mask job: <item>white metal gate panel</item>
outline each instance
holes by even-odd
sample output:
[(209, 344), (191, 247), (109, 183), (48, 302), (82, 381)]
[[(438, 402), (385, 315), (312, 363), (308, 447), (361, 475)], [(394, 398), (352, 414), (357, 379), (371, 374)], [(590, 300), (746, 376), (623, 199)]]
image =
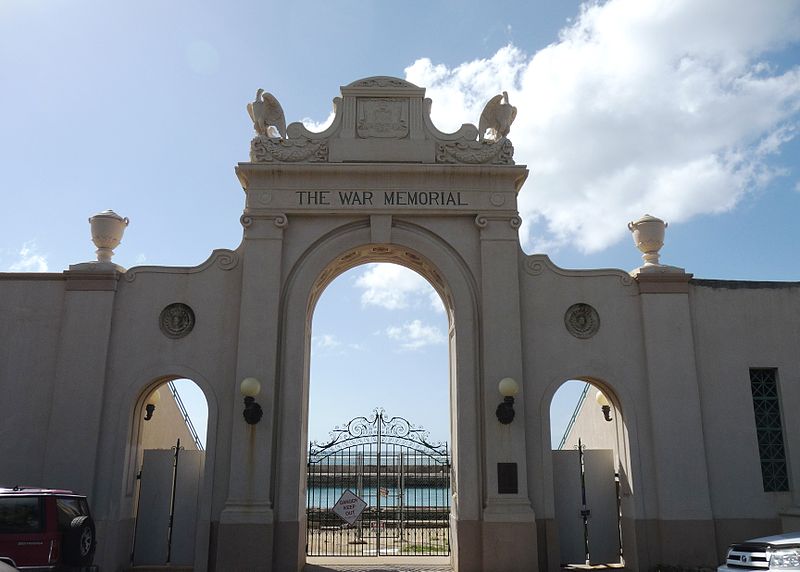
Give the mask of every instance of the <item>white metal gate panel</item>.
[(192, 566), (194, 562), (199, 483), (202, 472), (205, 452), (188, 450), (180, 453), (177, 475), (175, 509), (172, 536), (171, 563), (177, 565)]
[(582, 504), (581, 499), (580, 461), (578, 450), (553, 450), (553, 461), (555, 504), (555, 514), (558, 531), (561, 564), (574, 563), (584, 563), (585, 559), (583, 523), (581, 513)]
[(613, 450), (585, 450), (584, 455), (585, 480), (587, 505), (591, 511), (588, 524), (590, 558), (592, 564), (602, 564), (619, 562), (619, 526)]
[(555, 513), (559, 536), (559, 545), (562, 564), (584, 564), (586, 559), (585, 548), (581, 470), (584, 474), (586, 506), (588, 510), (587, 527), (589, 557), (592, 564), (616, 563), (620, 561), (618, 505), (612, 450), (583, 450), (583, 468), (578, 450), (554, 450), (553, 455), (553, 465), (555, 489)]
[(193, 566), (199, 481), (203, 466), (204, 452), (180, 450), (175, 481), (175, 498), (171, 545), (169, 546), (170, 533), (169, 529), (172, 504), (173, 470), (176, 454), (174, 450), (145, 450), (143, 457), (133, 560), (134, 565), (162, 565), (167, 564)]

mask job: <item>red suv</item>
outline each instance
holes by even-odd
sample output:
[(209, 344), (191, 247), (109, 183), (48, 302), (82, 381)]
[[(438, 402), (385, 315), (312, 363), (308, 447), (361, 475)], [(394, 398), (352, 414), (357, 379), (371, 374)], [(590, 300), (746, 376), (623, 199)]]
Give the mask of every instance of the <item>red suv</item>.
[(0, 487), (0, 560), (11, 563), (21, 570), (97, 570), (91, 566), (96, 546), (95, 529), (86, 497), (67, 490), (15, 487), (11, 489)]

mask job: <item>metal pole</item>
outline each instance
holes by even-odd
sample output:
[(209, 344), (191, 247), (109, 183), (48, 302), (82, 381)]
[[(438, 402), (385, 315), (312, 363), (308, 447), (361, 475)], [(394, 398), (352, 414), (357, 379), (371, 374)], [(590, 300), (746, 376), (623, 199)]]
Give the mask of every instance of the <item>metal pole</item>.
[[(357, 453), (356, 469), (357, 471), (357, 496), (362, 499), (364, 498), (364, 487), (363, 480), (365, 467), (364, 460), (364, 455), (363, 450)], [(363, 518), (359, 518), (358, 521), (357, 534), (357, 538), (359, 542), (363, 543)], [(363, 555), (364, 548), (362, 546), (361, 550)]]
[(584, 540), (585, 563), (588, 567), (590, 563), (589, 541), (588, 528), (588, 519), (590, 515), (590, 510), (587, 509), (585, 479), (585, 468), (583, 454), (583, 447), (580, 437), (578, 444), (581, 482), (582, 507), (581, 514), (583, 520)]
[(308, 451), (306, 473), (307, 499), (306, 497), (306, 514), (307, 518), (306, 525), (306, 554), (308, 554), (313, 543), (313, 538), (312, 533), (313, 529), (313, 525), (316, 519), (313, 511), (314, 499), (314, 480), (312, 476), (312, 463), (311, 465), (312, 455), (311, 444), (309, 444)]
[(451, 539), (453, 537), (452, 524), (450, 517), (452, 511), (453, 475), (451, 459), (449, 452), (448, 444), (445, 443), (446, 475), (446, 479), (445, 481), (447, 485), (445, 503), (447, 510), (447, 554), (450, 555)]
[(381, 411), (378, 416), (377, 423), (377, 448), (376, 471), (376, 508), (377, 512), (376, 535), (376, 555), (381, 555), (381, 497), (380, 493), (381, 473), (381, 432), (383, 420), (383, 412)]
[(405, 499), (404, 501), (405, 493), (404, 489), (405, 483), (405, 462), (403, 449), (400, 450), (400, 468), (398, 476), (399, 513), (399, 518), (400, 538), (402, 543), (405, 537), (404, 513), (405, 507)]
[(178, 439), (176, 444), (173, 465), (173, 476), (168, 527), (168, 538), (166, 564), (171, 564), (171, 548), (174, 519), (175, 502), (176, 498), (177, 476), (177, 472), (179, 457), (179, 453), (181, 448), (180, 443), (180, 439)]
[(624, 563), (622, 528), (622, 514), (621, 507), (620, 484), (620, 473), (615, 471), (615, 488), (616, 496), (617, 520), (619, 550), (620, 561)]
[(141, 480), (142, 476), (143, 464), (136, 476), (137, 486), (138, 492), (137, 496), (136, 509), (134, 521), (134, 530), (133, 539), (130, 557), (130, 564), (133, 565), (134, 563), (136, 540), (138, 521), (141, 499)]

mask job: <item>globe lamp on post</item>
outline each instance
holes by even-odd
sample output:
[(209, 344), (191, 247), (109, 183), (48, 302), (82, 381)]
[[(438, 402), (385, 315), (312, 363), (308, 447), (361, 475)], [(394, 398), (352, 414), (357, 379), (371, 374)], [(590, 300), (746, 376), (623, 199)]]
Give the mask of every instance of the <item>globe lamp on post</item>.
[(514, 401), (514, 396), (517, 395), (519, 388), (517, 382), (509, 376), (501, 380), (498, 385), (499, 392), (504, 398), (502, 402), (497, 406), (496, 413), (499, 422), (503, 424), (510, 424), (513, 420), (515, 416), (515, 412), (513, 407)]
[(263, 415), (263, 411), (260, 405), (255, 401), (255, 397), (260, 393), (261, 385), (258, 379), (252, 377), (248, 377), (243, 379), (240, 385), (240, 390), (244, 398), (244, 403), (245, 407), (243, 411), (243, 416), (246, 422), (251, 425), (258, 423)]

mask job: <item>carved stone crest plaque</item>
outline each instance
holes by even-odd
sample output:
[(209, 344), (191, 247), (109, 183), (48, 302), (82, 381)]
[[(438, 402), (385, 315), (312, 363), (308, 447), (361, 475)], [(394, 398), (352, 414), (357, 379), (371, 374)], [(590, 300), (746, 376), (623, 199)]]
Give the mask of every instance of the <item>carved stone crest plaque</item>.
[(188, 305), (181, 303), (172, 303), (165, 307), (160, 314), (159, 319), (159, 326), (163, 334), (168, 337), (174, 339), (178, 339), (186, 336), (191, 332), (195, 324), (195, 316), (193, 310)]
[(408, 101), (400, 98), (359, 98), (357, 104), (358, 115), (357, 128), (358, 137), (367, 138), (377, 137), (382, 138), (402, 138), (407, 137), (409, 132), (408, 121)]
[(581, 339), (586, 339), (595, 335), (599, 329), (600, 325), (599, 313), (590, 305), (583, 303), (578, 303), (569, 307), (566, 312), (564, 317), (566, 329), (575, 337)]

